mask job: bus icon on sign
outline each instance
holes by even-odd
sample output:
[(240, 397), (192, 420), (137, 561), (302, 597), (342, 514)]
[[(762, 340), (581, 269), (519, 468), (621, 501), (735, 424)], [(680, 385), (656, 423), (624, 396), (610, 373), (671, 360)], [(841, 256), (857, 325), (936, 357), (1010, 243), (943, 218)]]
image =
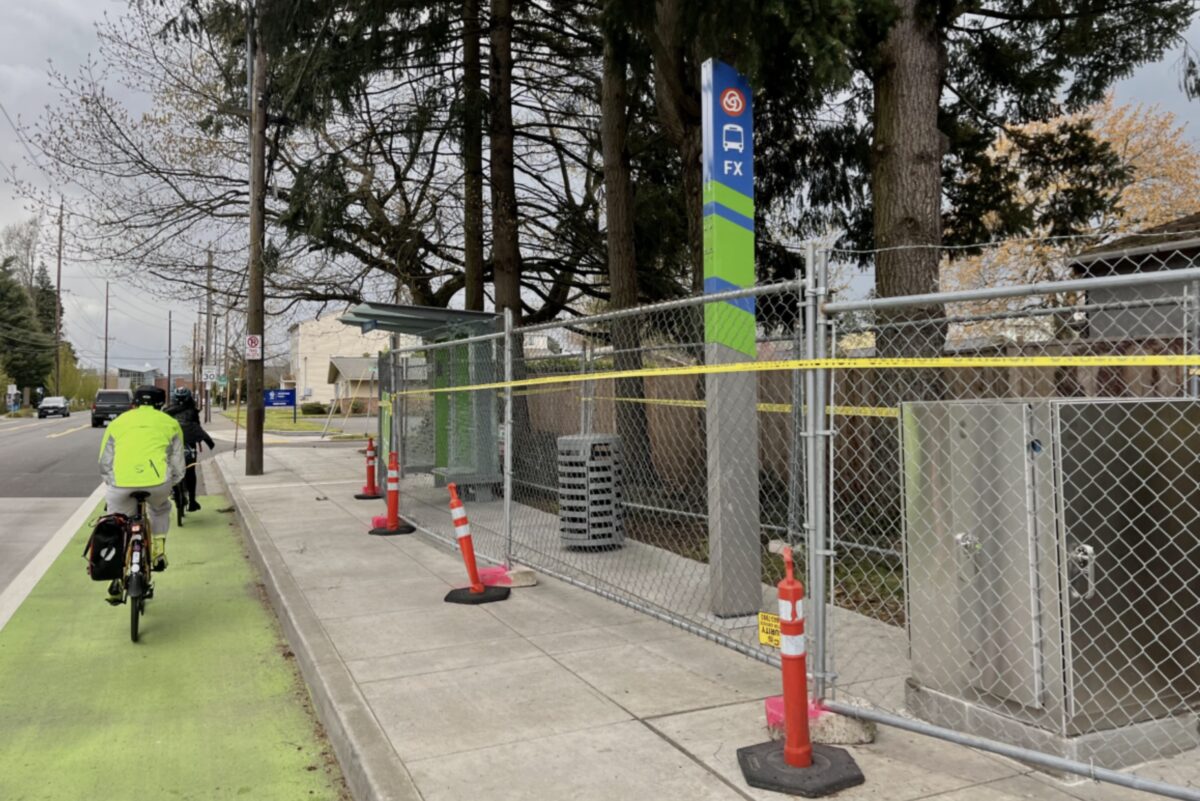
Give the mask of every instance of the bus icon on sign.
[(725, 124), (722, 129), (722, 146), (723, 150), (728, 151), (735, 150), (740, 153), (744, 153), (744, 131), (742, 126), (734, 124)]

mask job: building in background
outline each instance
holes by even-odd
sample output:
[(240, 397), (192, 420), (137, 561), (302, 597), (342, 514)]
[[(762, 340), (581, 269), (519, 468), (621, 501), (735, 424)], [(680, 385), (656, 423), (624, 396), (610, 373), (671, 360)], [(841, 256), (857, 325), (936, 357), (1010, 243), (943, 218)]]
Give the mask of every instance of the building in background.
[(377, 412), (379, 391), (378, 359), (374, 357), (354, 357), (334, 356), (329, 360), (327, 376), (328, 384), (332, 386), (334, 394), (333, 401), (339, 414), (343, 414), (349, 411), (373, 414)]
[(120, 367), (110, 367), (108, 373), (109, 379), (107, 383), (109, 388), (118, 389), (133, 389), (142, 385), (157, 385), (160, 374), (159, 370), (147, 364), (142, 368)]
[[(1091, 289), (1087, 299), (1089, 305), (1103, 307), (1087, 314), (1086, 335), (1089, 339), (1128, 342), (1148, 339), (1174, 340), (1195, 332), (1189, 330), (1195, 320), (1190, 318), (1181, 297), (1191, 288), (1178, 284), (1159, 284)], [(1200, 254), (1200, 212), (1116, 240), (1083, 252), (1070, 261), (1075, 277), (1082, 278), (1188, 268), (1194, 266)]]
[[(386, 332), (361, 333), (357, 328), (344, 325), (339, 320), (340, 313), (328, 313), (322, 317), (293, 324), (289, 329), (289, 355), (288, 376), (282, 386), (296, 388), (299, 402), (331, 403), (335, 397), (335, 387), (330, 378), (331, 362), (332, 357), (368, 357), (373, 360), (380, 352), (389, 349), (390, 337)], [(402, 346), (415, 343), (415, 339), (402, 336)]]

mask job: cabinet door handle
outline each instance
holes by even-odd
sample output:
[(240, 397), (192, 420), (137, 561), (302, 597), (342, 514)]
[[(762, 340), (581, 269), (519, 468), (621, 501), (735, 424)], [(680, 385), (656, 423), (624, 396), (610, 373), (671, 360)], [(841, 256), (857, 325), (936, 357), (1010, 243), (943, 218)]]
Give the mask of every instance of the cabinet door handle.
[(967, 532), (961, 532), (954, 535), (954, 541), (960, 548), (972, 556), (982, 548), (979, 540), (974, 534)]
[(1095, 581), (1095, 550), (1091, 545), (1079, 544), (1071, 552), (1070, 559), (1074, 566), (1085, 575), (1087, 583), (1085, 592), (1079, 593), (1072, 588), (1072, 593), (1076, 598), (1087, 600), (1093, 598), (1096, 592)]

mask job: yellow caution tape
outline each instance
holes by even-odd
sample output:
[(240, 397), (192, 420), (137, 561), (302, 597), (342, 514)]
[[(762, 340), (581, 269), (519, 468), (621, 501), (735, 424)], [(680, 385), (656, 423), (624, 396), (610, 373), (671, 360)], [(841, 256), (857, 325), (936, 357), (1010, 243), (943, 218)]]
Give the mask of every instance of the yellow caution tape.
[(505, 382), (496, 382), (457, 387), (445, 387), (403, 391), (394, 394), (409, 395), (445, 393), (577, 383), (587, 381), (676, 376), (688, 376), (804, 370), (964, 369), (969, 368), (1021, 368), (1158, 366), (1163, 367), (1200, 367), (1200, 355), (1162, 355), (1038, 356), (857, 358), (798, 359), (756, 362), (743, 362), (542, 376)]
[[(526, 390), (512, 393), (514, 397), (533, 396), (537, 395), (552, 394), (570, 391), (571, 387), (567, 386), (548, 389), (542, 389)], [(498, 394), (502, 396), (503, 392)]]
[[(833, 415), (890, 418), (899, 418), (899, 410), (894, 408), (858, 406), (826, 406), (827, 413)], [(598, 397), (590, 400), (632, 403), (660, 406), (687, 408), (705, 408), (705, 401), (696, 400), (653, 398), (636, 398)], [(790, 414), (793, 410), (792, 404), (759, 403), (756, 410), (761, 413), (777, 413)]]

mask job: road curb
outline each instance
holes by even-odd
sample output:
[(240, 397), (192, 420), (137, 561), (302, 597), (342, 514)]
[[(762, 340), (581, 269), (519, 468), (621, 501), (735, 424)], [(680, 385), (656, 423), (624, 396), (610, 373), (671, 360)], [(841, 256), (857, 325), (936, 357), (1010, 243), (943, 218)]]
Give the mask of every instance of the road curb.
[(409, 773), (374, 716), (347, 668), (283, 561), (261, 522), (251, 509), (241, 489), (227, 480), (221, 459), (212, 460), (219, 484), (231, 502), (251, 557), (261, 574), (266, 591), (312, 697), (314, 707), (336, 755), (351, 793), (356, 801), (420, 801), (421, 796)]

